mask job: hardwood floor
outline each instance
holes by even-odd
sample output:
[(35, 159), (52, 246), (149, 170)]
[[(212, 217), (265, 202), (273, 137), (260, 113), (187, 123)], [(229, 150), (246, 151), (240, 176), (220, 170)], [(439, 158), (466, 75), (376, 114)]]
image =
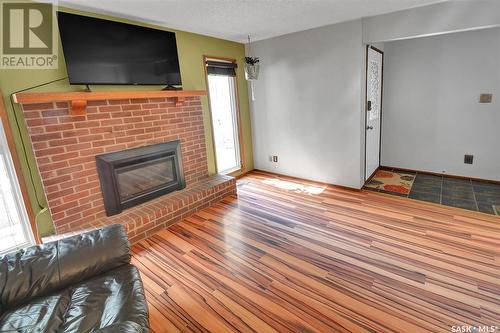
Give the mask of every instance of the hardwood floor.
[(133, 246), (133, 262), (141, 271), (149, 305), (151, 325), (155, 332), (451, 332), (453, 325), (483, 325), (500, 327), (500, 218), (494, 216), (366, 191), (359, 192), (257, 172), (253, 172), (239, 181), (237, 197), (231, 197)]

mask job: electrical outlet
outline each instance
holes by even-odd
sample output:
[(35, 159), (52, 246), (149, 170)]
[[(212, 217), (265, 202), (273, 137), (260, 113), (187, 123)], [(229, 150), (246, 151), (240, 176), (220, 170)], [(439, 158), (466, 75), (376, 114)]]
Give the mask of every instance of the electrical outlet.
[(272, 161), (275, 163), (279, 162), (278, 161), (278, 156), (277, 155), (273, 155), (272, 157)]
[(490, 93), (482, 93), (480, 94), (479, 103), (492, 103), (492, 94)]
[(473, 164), (473, 155), (466, 155), (468, 154), (464, 155), (464, 163), (467, 164)]

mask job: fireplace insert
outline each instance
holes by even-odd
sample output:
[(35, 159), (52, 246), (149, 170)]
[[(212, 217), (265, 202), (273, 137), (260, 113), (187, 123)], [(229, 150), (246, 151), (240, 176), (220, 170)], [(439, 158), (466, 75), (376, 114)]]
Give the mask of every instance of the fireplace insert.
[(182, 161), (180, 147), (180, 140), (158, 144), (98, 155), (95, 157), (107, 216), (119, 214), (124, 209), (140, 204), (157, 197), (185, 187), (185, 181), (182, 166)]

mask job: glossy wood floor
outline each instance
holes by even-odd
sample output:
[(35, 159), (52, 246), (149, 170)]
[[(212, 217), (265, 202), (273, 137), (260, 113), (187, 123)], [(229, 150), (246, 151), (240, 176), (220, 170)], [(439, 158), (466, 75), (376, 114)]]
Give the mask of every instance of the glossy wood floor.
[(494, 216), (366, 191), (358, 192), (254, 172), (239, 181), (238, 194), (181, 222), (134, 246), (133, 262), (141, 271), (149, 304), (151, 325), (155, 332), (433, 332), (452, 332), (452, 325), (500, 325), (500, 218)]

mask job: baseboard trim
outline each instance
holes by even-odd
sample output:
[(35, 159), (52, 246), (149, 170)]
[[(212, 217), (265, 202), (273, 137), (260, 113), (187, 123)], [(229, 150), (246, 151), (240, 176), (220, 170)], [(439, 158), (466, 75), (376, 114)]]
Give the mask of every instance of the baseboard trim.
[(328, 183), (312, 180), (307, 179), (283, 174), (269, 171), (259, 169), (255, 169), (251, 171), (253, 171), (270, 174), (270, 175), (274, 175), (279, 177), (291, 179), (291, 180), (304, 181), (316, 184), (323, 186), (332, 186), (347, 190), (359, 192), (361, 192), (362, 189), (341, 185), (334, 184), (330, 183)]
[(462, 179), (470, 179), (474, 181), (492, 183), (499, 184), (500, 186), (500, 181), (484, 179), (480, 178), (471, 177), (448, 174), (434, 172), (403, 168), (388, 166), (380, 166), (380, 168), (392, 169), (398, 171), (405, 172), (409, 172), (423, 174), (438, 176), (446, 176), (451, 178)]
[(368, 177), (364, 183), (365, 186), (373, 177), (374, 177), (377, 172), (381, 167), (380, 165), (379, 167), (377, 167), (373, 173)]
[(239, 179), (246, 176), (246, 175), (255, 170), (256, 169), (251, 169), (253, 170), (248, 170), (238, 173), (240, 174), (234, 175), (230, 175), (236, 179)]

